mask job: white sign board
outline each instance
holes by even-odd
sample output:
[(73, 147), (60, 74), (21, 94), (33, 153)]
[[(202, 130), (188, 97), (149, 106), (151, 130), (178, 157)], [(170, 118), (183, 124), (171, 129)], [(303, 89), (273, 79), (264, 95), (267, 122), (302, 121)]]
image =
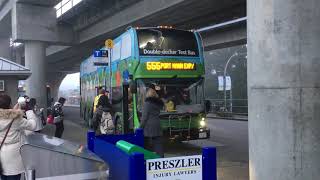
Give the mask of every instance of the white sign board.
[(231, 90), (232, 85), (231, 82), (231, 77), (230, 76), (226, 76), (226, 90)]
[(223, 91), (224, 89), (224, 80), (223, 76), (218, 76), (218, 89), (219, 91)]
[(223, 76), (218, 76), (218, 91), (223, 91), (223, 87), (224, 89), (223, 84), (224, 84), (223, 80)]
[(176, 157), (170, 158), (163, 158), (147, 160), (146, 163), (147, 180), (191, 180), (202, 179), (202, 155), (197, 155), (193, 156)]

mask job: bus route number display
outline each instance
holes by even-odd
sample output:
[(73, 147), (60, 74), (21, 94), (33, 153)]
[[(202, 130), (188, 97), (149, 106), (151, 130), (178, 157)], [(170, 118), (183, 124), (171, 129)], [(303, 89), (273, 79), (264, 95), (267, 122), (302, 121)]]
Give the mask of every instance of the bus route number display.
[(177, 62), (147, 62), (146, 65), (146, 69), (149, 71), (153, 71), (170, 70), (195, 70), (196, 66), (196, 64), (195, 63)]

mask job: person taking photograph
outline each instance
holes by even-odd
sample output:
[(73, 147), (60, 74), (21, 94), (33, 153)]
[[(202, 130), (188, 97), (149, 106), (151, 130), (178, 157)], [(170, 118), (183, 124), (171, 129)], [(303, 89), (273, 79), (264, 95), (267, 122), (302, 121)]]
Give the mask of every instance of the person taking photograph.
[(1, 176), (1, 180), (20, 180), (21, 174), (25, 171), (20, 153), (20, 147), (24, 144), (25, 136), (26, 136), (24, 132), (26, 130), (34, 131), (36, 128), (36, 119), (34, 119), (35, 115), (33, 111), (29, 110), (25, 112), (28, 120), (24, 118), (24, 111), (22, 111), (19, 104), (16, 104), (12, 110), (11, 107), (11, 98), (7, 95), (0, 95), (0, 144), (1, 142), (0, 151), (0, 164), (1, 170), (0, 174)]

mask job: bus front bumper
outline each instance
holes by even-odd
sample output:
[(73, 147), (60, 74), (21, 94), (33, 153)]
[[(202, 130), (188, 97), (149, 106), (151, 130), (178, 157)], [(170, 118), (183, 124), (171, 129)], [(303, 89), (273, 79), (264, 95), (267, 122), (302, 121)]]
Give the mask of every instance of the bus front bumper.
[(205, 139), (209, 139), (210, 137), (210, 129), (206, 128), (201, 128), (197, 129), (193, 129), (187, 130), (171, 131), (171, 135), (169, 131), (166, 131), (165, 133), (169, 139), (174, 140), (183, 141), (190, 140)]

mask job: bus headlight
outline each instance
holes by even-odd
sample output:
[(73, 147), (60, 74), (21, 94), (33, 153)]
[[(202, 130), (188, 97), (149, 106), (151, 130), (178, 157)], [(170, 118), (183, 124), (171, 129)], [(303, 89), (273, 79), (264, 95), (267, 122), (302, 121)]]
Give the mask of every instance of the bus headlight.
[(206, 125), (206, 122), (204, 121), (204, 117), (200, 122), (200, 126), (203, 127), (207, 126)]

